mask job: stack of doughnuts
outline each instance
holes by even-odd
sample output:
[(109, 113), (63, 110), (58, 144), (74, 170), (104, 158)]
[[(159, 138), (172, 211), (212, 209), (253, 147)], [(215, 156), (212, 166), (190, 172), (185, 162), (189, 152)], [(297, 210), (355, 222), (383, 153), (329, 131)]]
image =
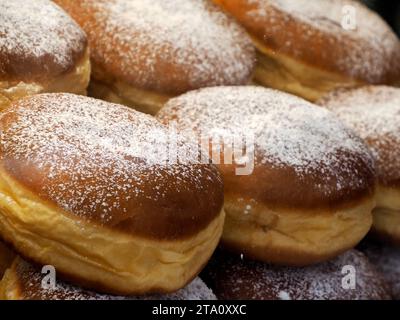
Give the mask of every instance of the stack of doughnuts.
[(168, 151), (156, 147), (161, 140), (169, 137), (167, 128), (151, 117), (122, 106), (70, 94), (43, 94), (15, 101), (0, 116), (0, 126), (2, 133), (0, 140), (0, 236), (22, 256), (39, 264), (53, 265), (62, 278), (81, 286), (107, 293), (129, 295), (173, 292), (182, 288), (195, 278), (212, 254), (221, 236), (224, 220), (222, 179), (215, 166), (197, 163), (189, 143), (179, 133), (172, 137), (176, 143), (177, 161), (172, 164), (168, 163)]
[(400, 42), (395, 34), (383, 19), (358, 2), (351, 0), (244, 0), (213, 0), (242, 24), (250, 34), (257, 49), (257, 57), (258, 61), (255, 73), (255, 81), (262, 85), (293, 93), (312, 101), (316, 101), (324, 94), (338, 87), (352, 87), (367, 84), (379, 84), (400, 85)]
[(230, 141), (217, 150), (221, 140), (219, 135), (242, 138), (250, 131), (254, 134), (252, 145), (247, 146), (254, 149), (249, 164), (254, 166), (254, 170), (247, 175), (237, 175), (236, 168), (250, 159), (244, 155), (238, 155), (230, 165), (227, 160), (218, 165), (224, 177), (225, 197), (224, 205), (227, 216), (222, 241), (224, 247), (258, 260), (277, 264), (301, 266), (328, 260), (353, 247), (366, 235), (372, 224), (372, 211), (375, 205), (375, 175), (372, 158), (366, 146), (330, 112), (297, 97), (278, 91), (261, 87), (241, 86), (200, 89), (170, 100), (157, 116), (164, 123), (174, 123), (178, 129), (189, 134), (193, 132), (196, 139), (203, 135), (210, 137), (210, 152), (219, 151), (223, 154), (231, 147)]
[(237, 85), (249, 83), (252, 74), (254, 63), (254, 50), (250, 40), (243, 30), (208, 0), (157, 0), (153, 1), (133, 0), (100, 0), (94, 1), (56, 0), (82, 27), (87, 33), (91, 47), (91, 55), (93, 70), (90, 91), (92, 96), (116, 103), (121, 103), (147, 113), (155, 114), (169, 98), (197, 88), (220, 85)]
[(332, 111), (359, 135), (369, 147), (376, 161), (378, 178), (377, 203), (374, 214), (373, 234), (391, 243), (400, 245), (400, 89), (383, 86), (368, 86), (362, 88), (347, 90), (337, 90), (325, 96), (319, 103)]
[[(193, 300), (236, 299), (286, 300), (399, 299), (400, 235), (400, 88), (400, 40), (380, 17), (354, 0), (150, 0), (12, 0), (0, 0), (0, 300)], [(367, 234), (380, 240), (380, 244), (360, 243)]]
[(33, 1), (17, 0), (0, 0), (0, 111), (6, 107), (9, 103), (22, 97), (44, 92), (67, 92), (85, 95), (90, 76), (90, 70), (89, 51), (85, 34), (79, 26), (60, 7), (48, 0), (37, 0)]

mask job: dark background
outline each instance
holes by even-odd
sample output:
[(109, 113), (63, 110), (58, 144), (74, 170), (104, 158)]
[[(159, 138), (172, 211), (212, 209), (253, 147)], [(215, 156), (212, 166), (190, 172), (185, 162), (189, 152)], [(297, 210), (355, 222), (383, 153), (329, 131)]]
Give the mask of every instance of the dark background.
[(364, 3), (377, 12), (386, 19), (386, 20), (392, 27), (397, 33), (400, 37), (400, 0), (363, 0)]

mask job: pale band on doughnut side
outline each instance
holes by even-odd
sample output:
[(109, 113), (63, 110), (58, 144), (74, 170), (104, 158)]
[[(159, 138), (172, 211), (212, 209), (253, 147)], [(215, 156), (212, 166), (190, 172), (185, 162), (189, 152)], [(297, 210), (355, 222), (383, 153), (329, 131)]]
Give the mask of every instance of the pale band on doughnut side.
[(89, 88), (88, 87), (89, 96), (95, 97), (103, 100), (128, 106), (142, 112), (150, 114), (156, 114), (171, 97), (167, 96), (130, 87), (123, 83), (115, 83), (112, 85), (107, 85), (101, 82), (95, 80), (91, 80)]
[[(162, 295), (130, 296), (116, 296), (98, 293), (86, 290), (68, 283), (63, 282), (57, 278), (57, 270), (55, 276), (55, 283), (52, 284), (45, 282), (45, 287), (42, 283), (46, 275), (41, 273), (39, 266), (31, 264), (18, 256), (7, 271), (3, 279), (0, 283), (0, 300), (216, 300), (216, 297), (200, 278), (196, 278), (184, 288), (175, 293)], [(50, 285), (56, 285), (52, 288)]]
[(257, 57), (257, 65), (255, 70), (254, 81), (261, 85), (292, 93), (305, 98), (311, 101), (315, 101), (321, 97), (325, 93), (337, 88), (362, 86), (363, 82), (347, 78), (338, 74), (324, 70), (302, 63), (282, 54), (274, 53), (258, 41), (253, 39), (258, 50)]
[(379, 186), (377, 190), (377, 205), (373, 212), (374, 221), (373, 226), (373, 232), (381, 238), (386, 241), (393, 244), (400, 246), (400, 192), (399, 188), (394, 188), (382, 186)]
[(92, 78), (88, 90), (89, 95), (103, 100), (128, 106), (142, 112), (152, 114), (156, 114), (169, 99), (173, 97), (172, 95), (164, 94), (136, 88), (123, 81), (119, 81), (111, 77), (107, 76), (107, 72), (103, 70), (100, 66), (93, 64)]
[(71, 72), (45, 82), (38, 83), (34, 82), (33, 83), (2, 81), (0, 80), (0, 111), (4, 109), (12, 102), (26, 96), (43, 93), (49, 93), (66, 92), (81, 95), (86, 95), (89, 82), (91, 69), (89, 55), (89, 49), (87, 49), (82, 59), (74, 68)]
[(293, 210), (293, 212), (282, 210), (274, 211), (265, 206), (256, 206), (251, 209), (251, 214), (243, 214), (246, 209), (236, 203), (234, 198), (225, 200), (225, 210), (229, 218), (225, 221), (222, 243), (224, 247), (235, 252), (240, 252), (247, 257), (282, 265), (307, 266), (311, 260), (315, 263), (328, 260), (351, 248), (355, 247), (358, 243), (368, 232), (372, 223), (371, 212), (375, 206), (375, 201), (371, 199), (366, 200), (356, 206), (338, 210)]
[[(203, 231), (196, 235), (187, 239), (176, 241), (154, 241), (139, 237), (128, 236), (77, 220), (66, 213), (40, 200), (27, 190), (8, 177), (0, 169), (0, 211), (8, 212), (7, 217), (3, 217), (0, 226), (0, 232), (7, 242), (12, 242), (22, 255), (43, 264), (55, 265), (60, 273), (66, 278), (70, 278), (87, 287), (94, 287), (101, 291), (118, 294), (134, 294), (173, 292), (178, 288), (184, 287), (189, 279), (193, 279), (200, 271), (197, 261), (207, 261), (217, 245), (223, 228), (224, 216), (223, 212)], [(101, 284), (112, 284), (120, 289), (113, 291)], [(79, 270), (79, 278), (71, 274), (71, 270)]]

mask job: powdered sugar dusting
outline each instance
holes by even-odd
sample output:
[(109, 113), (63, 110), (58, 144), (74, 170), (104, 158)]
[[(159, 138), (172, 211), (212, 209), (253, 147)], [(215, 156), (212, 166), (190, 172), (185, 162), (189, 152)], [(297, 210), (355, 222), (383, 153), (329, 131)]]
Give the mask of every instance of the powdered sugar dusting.
[(290, 295), (285, 291), (280, 291), (278, 295), (279, 299), (282, 300), (291, 300)]
[[(262, 262), (244, 261), (224, 255), (220, 257), (216, 279), (216, 294), (219, 299), (252, 299), (279, 300), (283, 299), (302, 300), (360, 300), (389, 299), (390, 297), (381, 275), (375, 270), (363, 254), (355, 250), (351, 250), (331, 261), (308, 267), (295, 268), (271, 266)], [(347, 288), (342, 285), (343, 278), (347, 273), (342, 273), (343, 267), (352, 266), (355, 271), (356, 289)]]
[[(234, 84), (247, 82), (253, 68), (253, 48), (249, 39), (245, 33), (236, 23), (214, 7), (208, 0), (172, 0), (168, 1), (160, 0), (151, 1), (133, 0), (114, 0), (112, 1), (83, 1), (81, 7), (94, 9), (97, 13), (95, 17), (98, 28), (93, 28), (91, 21), (83, 21), (83, 27), (89, 33), (89, 38), (94, 39), (93, 58), (107, 69), (107, 65), (115, 65), (115, 59), (118, 58), (119, 71), (129, 79), (146, 87), (161, 87), (165, 81), (169, 81), (171, 88), (177, 80), (172, 77), (177, 77), (187, 79), (190, 88), (197, 88), (206, 85)], [(171, 67), (179, 69), (179, 74), (173, 76), (174, 72), (168, 72)], [(125, 49), (117, 53), (114, 46), (120, 46)], [(161, 78), (167, 78), (164, 82)]]
[(43, 276), (38, 268), (20, 259), (16, 267), (19, 280), (23, 289), (21, 293), (24, 299), (29, 300), (33, 299), (46, 300), (216, 300), (216, 298), (212, 291), (208, 288), (200, 278), (195, 278), (189, 285), (175, 293), (163, 295), (139, 296), (126, 297), (124, 296), (115, 296), (97, 293), (74, 286), (61, 281), (56, 281), (56, 289), (47, 288), (43, 288), (42, 283)]
[(193, 130), (204, 133), (215, 131), (234, 136), (243, 136), (252, 133), (255, 139), (255, 166), (266, 164), (276, 167), (288, 166), (293, 168), (299, 177), (305, 176), (317, 171), (325, 175), (336, 177), (336, 184), (338, 189), (344, 187), (349, 179), (342, 180), (342, 176), (351, 175), (354, 186), (362, 186), (365, 182), (358, 174), (354, 168), (354, 164), (363, 161), (365, 165), (372, 169), (373, 164), (366, 146), (331, 113), (326, 110), (294, 96), (270, 89), (249, 86), (247, 87), (224, 87), (203, 89), (188, 93), (180, 97), (170, 100), (157, 116), (165, 122), (169, 119), (177, 120), (178, 128), (184, 131)]
[[(26, 166), (29, 179), (41, 179), (39, 195), (50, 199), (69, 212), (89, 218), (93, 216), (105, 223), (113, 219), (113, 213), (128, 212), (128, 208), (139, 206), (143, 198), (156, 202), (167, 197), (167, 188), (175, 188), (179, 193), (177, 186), (182, 184), (190, 187), (192, 192), (202, 191), (204, 178), (220, 183), (219, 176), (212, 166), (198, 164), (198, 155), (191, 146), (182, 136), (177, 134), (173, 136), (176, 142), (176, 159), (170, 158), (169, 150), (163, 147), (170, 132), (151, 117), (124, 107), (85, 97), (68, 94), (44, 94), (21, 100), (1, 115), (0, 122), (3, 131), (0, 140), (0, 160), (14, 159), (9, 170), (17, 170), (15, 164), (19, 162), (19, 168)], [(149, 182), (152, 187), (150, 192)]]
[(32, 1), (20, 0), (0, 0), (0, 55), (5, 55), (6, 59), (0, 62), (0, 72), (3, 64), (7, 64), (7, 57), (20, 56), (28, 58), (33, 57), (50, 57), (56, 64), (66, 67), (72, 63), (72, 52), (81, 49), (84, 43), (85, 35), (78, 25), (62, 10), (52, 2), (47, 0), (36, 0)]
[(380, 271), (391, 288), (392, 294), (394, 299), (400, 300), (400, 249), (397, 247), (393, 247), (375, 244), (369, 244), (362, 250), (365, 254), (370, 260), (373, 265)]
[(320, 101), (320, 104), (328, 108), (336, 114), (348, 125), (355, 130), (358, 135), (366, 141), (377, 161), (379, 171), (383, 180), (387, 180), (394, 181), (400, 179), (400, 89), (383, 86), (370, 86), (352, 90), (339, 90), (328, 95)]
[[(267, 24), (273, 29), (264, 31), (267, 39), (271, 34), (280, 33), (287, 21), (294, 19), (303, 23), (301, 39), (293, 40), (297, 38), (292, 35), (290, 30), (285, 29), (285, 36), (288, 40), (285, 45), (290, 51), (300, 55), (296, 50), (298, 42), (315, 41), (312, 39), (319, 39), (319, 32), (329, 38), (329, 45), (341, 46), (343, 54), (337, 55), (331, 63), (355, 78), (360, 78), (372, 83), (379, 83), (392, 70), (400, 70), (399, 54), (400, 42), (395, 34), (383, 19), (360, 3), (350, 0), (301, 0), (297, 1), (287, 0), (248, 0), (254, 6), (247, 14), (254, 19), (266, 19), (271, 23)], [(287, 19), (281, 19), (274, 10), (266, 9), (271, 6), (288, 14)], [(318, 54), (322, 60), (327, 56), (323, 43), (313, 49), (322, 48)], [(350, 6), (354, 12), (354, 16), (350, 16), (353, 11), (349, 12)], [(351, 27), (345, 26), (346, 21), (350, 23)]]

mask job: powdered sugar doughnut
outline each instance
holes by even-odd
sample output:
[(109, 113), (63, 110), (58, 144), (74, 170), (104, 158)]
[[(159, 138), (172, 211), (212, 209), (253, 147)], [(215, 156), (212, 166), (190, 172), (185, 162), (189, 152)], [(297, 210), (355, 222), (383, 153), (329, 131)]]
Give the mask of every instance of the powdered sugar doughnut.
[(392, 295), (394, 299), (400, 300), (400, 248), (394, 247), (384, 246), (372, 243), (368, 243), (363, 245), (360, 249), (368, 258), (371, 262), (383, 276), (388, 284), (391, 290)]
[[(389, 291), (382, 277), (363, 254), (355, 250), (350, 250), (333, 260), (312, 266), (300, 268), (278, 267), (254, 261), (250, 261), (227, 255), (217, 255), (213, 269), (205, 271), (213, 273), (213, 287), (218, 299), (225, 300), (346, 300), (379, 300), (391, 298)], [(350, 279), (354, 274), (354, 280)]]
[(400, 41), (384, 20), (359, 2), (350, 0), (331, 0), (327, 1), (315, 0), (213, 0), (235, 17), (250, 33), (258, 50), (258, 63), (255, 74), (256, 81), (264, 85), (293, 93), (314, 101), (325, 93), (338, 87), (358, 86), (364, 84), (400, 84)]
[(196, 278), (184, 288), (174, 293), (164, 295), (142, 296), (143, 297), (135, 296), (116, 296), (101, 294), (79, 288), (70, 284), (59, 281), (55, 281), (56, 288), (43, 286), (42, 282), (45, 275), (41, 273), (40, 268), (29, 263), (20, 258), (17, 258), (0, 283), (0, 299), (5, 300), (215, 300), (216, 298), (212, 291), (208, 288), (200, 278)]
[(90, 66), (86, 35), (82, 30), (65, 12), (52, 2), (47, 0), (28, 1), (22, 0), (0, 0), (0, 110), (4, 108), (12, 101), (24, 96), (44, 92), (68, 92), (84, 94), (89, 81)]
[(250, 40), (243, 30), (233, 21), (207, 0), (158, 0), (154, 1), (132, 0), (91, 1), (55, 0), (79, 22), (88, 35), (92, 50), (93, 73), (91, 89), (91, 94), (109, 101), (122, 103), (148, 113), (155, 114), (168, 98), (193, 89), (208, 86), (246, 84), (250, 79), (254, 64), (254, 50)]
[(194, 278), (212, 254), (221, 236), (224, 219), (223, 206), (223, 188), (221, 176), (214, 166), (200, 163), (193, 153), (188, 152), (190, 145), (181, 135), (175, 134), (172, 138), (176, 141), (177, 161), (170, 164), (168, 150), (162, 148), (169, 134), (168, 129), (151, 117), (122, 106), (71, 94), (44, 94), (16, 101), (0, 117), (0, 235), (22, 255), (38, 263), (54, 265), (61, 275), (79, 285), (114, 294), (139, 294), (173, 292), (183, 287)]
[[(194, 139), (204, 136), (213, 138), (211, 151), (219, 156), (232, 148), (232, 139), (245, 137), (251, 143), (246, 148), (236, 147), (233, 164), (225, 161), (218, 165), (224, 177), (225, 193), (225, 210), (227, 214), (222, 241), (226, 247), (264, 261), (293, 265), (304, 265), (329, 259), (352, 247), (363, 238), (370, 228), (372, 220), (371, 211), (375, 204), (374, 195), (375, 178), (372, 159), (366, 146), (330, 112), (295, 96), (270, 89), (249, 86), (245, 87), (214, 87), (191, 92), (169, 101), (157, 116), (162, 122), (173, 124), (183, 132), (194, 131)], [(229, 139), (218, 151), (220, 137)], [(250, 170), (238, 174), (237, 169), (244, 165)]]
[(377, 207), (374, 211), (374, 233), (386, 240), (400, 245), (400, 89), (383, 86), (368, 86), (362, 88), (350, 90), (337, 90), (325, 96), (319, 103), (331, 110), (358, 134), (370, 148), (376, 160), (379, 184), (377, 196)]

